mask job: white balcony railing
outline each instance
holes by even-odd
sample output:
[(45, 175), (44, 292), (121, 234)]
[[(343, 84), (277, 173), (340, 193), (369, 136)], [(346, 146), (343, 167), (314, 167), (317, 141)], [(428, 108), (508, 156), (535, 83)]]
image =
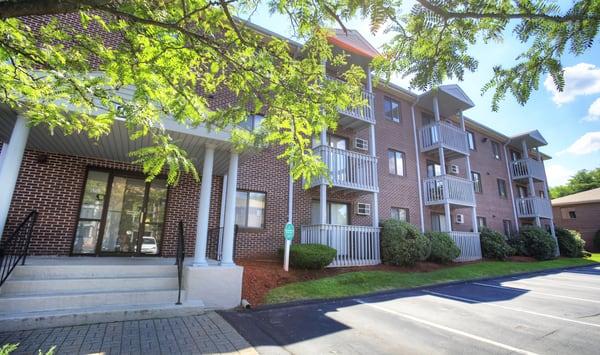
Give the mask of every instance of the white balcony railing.
[(466, 179), (448, 175), (447, 175), (432, 177), (423, 179), (423, 190), (425, 205), (434, 205), (448, 202), (448, 203), (466, 206), (475, 206), (475, 196), (473, 183)]
[(511, 171), (513, 179), (521, 179), (530, 177), (534, 178), (538, 180), (545, 180), (544, 168), (543, 163), (534, 159), (530, 158), (526, 158), (511, 162)]
[(381, 263), (380, 252), (380, 229), (375, 227), (348, 225), (313, 225), (301, 227), (301, 244), (321, 244), (329, 246), (336, 249), (337, 253), (336, 257), (329, 267), (374, 265)]
[(422, 127), (420, 131), (421, 145), (421, 150), (426, 151), (437, 148), (441, 145), (445, 148), (452, 150), (465, 155), (469, 154), (469, 150), (467, 138), (467, 133), (461, 129), (445, 122), (437, 122)]
[(547, 218), (552, 218), (552, 209), (550, 201), (546, 199), (538, 197), (527, 197), (525, 198), (516, 198), (516, 204), (517, 214), (519, 218), (532, 218), (536, 217)]
[(480, 241), (480, 237), (479, 233), (469, 232), (462, 232), (454, 231), (449, 233), (451, 237), (461, 251), (461, 253), (455, 261), (462, 261), (460, 262), (468, 261), (477, 260), (482, 258), (481, 246)]
[[(374, 98), (374, 94), (362, 90), (362, 98), (367, 104), (364, 106), (352, 108), (343, 109), (339, 109), (339, 112), (342, 114), (350, 117), (356, 119), (370, 123), (375, 123), (375, 117), (373, 112)], [(328, 80), (333, 80), (344, 83), (342, 80), (328, 76)]]
[(329, 180), (325, 178), (318, 178), (313, 180), (312, 186), (331, 182), (333, 186), (372, 192), (378, 191), (377, 168), (377, 158), (375, 157), (342, 149), (334, 148), (327, 146), (321, 145), (315, 148), (315, 152), (319, 155), (328, 168), (330, 173)]

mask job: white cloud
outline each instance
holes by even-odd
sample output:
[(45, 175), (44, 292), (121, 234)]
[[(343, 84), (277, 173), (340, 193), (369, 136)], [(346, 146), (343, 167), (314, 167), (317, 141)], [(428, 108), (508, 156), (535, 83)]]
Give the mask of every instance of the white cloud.
[(584, 155), (592, 153), (600, 150), (600, 131), (595, 131), (586, 133), (574, 142), (573, 144), (563, 151), (559, 152), (558, 155), (562, 155), (566, 153), (573, 155)]
[(564, 68), (564, 73), (565, 85), (563, 91), (559, 92), (556, 88), (552, 78), (549, 76), (545, 79), (544, 84), (545, 88), (551, 93), (553, 94), (552, 100), (559, 106), (572, 101), (578, 96), (591, 95), (600, 93), (600, 68), (599, 68), (592, 64), (584, 63), (580, 63), (573, 66)]
[(549, 163), (546, 167), (546, 172), (548, 180), (548, 185), (551, 187), (562, 185), (566, 183), (569, 179), (575, 172), (561, 165), (557, 164)]
[(600, 120), (600, 98), (598, 98), (592, 103), (588, 109), (588, 115), (583, 119), (586, 121), (596, 121)]

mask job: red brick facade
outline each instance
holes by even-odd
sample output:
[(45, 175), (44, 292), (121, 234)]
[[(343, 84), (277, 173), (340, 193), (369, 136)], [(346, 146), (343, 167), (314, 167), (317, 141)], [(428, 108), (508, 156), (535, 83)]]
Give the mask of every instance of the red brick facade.
[[(586, 243), (586, 250), (594, 252), (600, 252), (600, 250), (594, 248), (593, 241), (594, 236), (600, 229), (600, 203), (587, 203), (583, 204), (577, 204), (557, 206), (553, 206), (553, 212), (555, 224), (560, 227), (579, 231)], [(569, 218), (569, 211), (573, 211), (575, 214), (575, 218)]]

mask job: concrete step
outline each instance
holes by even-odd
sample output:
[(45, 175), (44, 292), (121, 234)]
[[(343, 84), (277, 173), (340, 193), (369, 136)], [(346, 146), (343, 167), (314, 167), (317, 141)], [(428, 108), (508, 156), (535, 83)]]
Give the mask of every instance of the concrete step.
[(24, 265), (15, 268), (11, 276), (11, 280), (42, 280), (55, 279), (78, 278), (105, 278), (112, 277), (116, 278), (125, 277), (134, 277), (139, 276), (146, 277), (150, 276), (159, 277), (177, 276), (177, 267), (174, 265)]
[(113, 277), (91, 278), (38, 279), (17, 279), (11, 278), (5, 282), (0, 289), (0, 296), (8, 296), (20, 294), (27, 295), (34, 295), (55, 293), (86, 292), (130, 291), (157, 290), (170, 290), (177, 289), (178, 285), (178, 281), (177, 277), (161, 277), (151, 276), (143, 277), (137, 276), (135, 277)]
[[(165, 304), (176, 303), (178, 290), (176, 288), (171, 290), (143, 290), (123, 291), (54, 293), (33, 295), (21, 294), (8, 295), (0, 297), (0, 317), (16, 313), (26, 312), (61, 310), (84, 308), (90, 308), (102, 306), (120, 306), (154, 304)], [(182, 291), (182, 299), (185, 299), (185, 291)]]
[(0, 315), (0, 332), (80, 325), (111, 322), (150, 319), (197, 315), (205, 312), (205, 305), (200, 301), (184, 301), (182, 305), (175, 305), (175, 301), (166, 303), (139, 305), (115, 305), (99, 306), (84, 308), (77, 308), (65, 310), (61, 310), (29, 312), (14, 312), (10, 314)]

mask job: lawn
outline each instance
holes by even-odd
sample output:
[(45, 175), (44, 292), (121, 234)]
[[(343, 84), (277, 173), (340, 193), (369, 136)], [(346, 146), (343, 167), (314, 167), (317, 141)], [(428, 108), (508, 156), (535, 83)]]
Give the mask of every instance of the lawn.
[(386, 290), (408, 288), (451, 282), (498, 276), (556, 268), (587, 265), (600, 262), (600, 253), (595, 253), (589, 258), (561, 258), (553, 260), (536, 262), (486, 261), (447, 268), (429, 272), (363, 271), (351, 272), (315, 280), (292, 283), (271, 290), (266, 297), (266, 302), (271, 304), (299, 300), (332, 298), (352, 296)]

